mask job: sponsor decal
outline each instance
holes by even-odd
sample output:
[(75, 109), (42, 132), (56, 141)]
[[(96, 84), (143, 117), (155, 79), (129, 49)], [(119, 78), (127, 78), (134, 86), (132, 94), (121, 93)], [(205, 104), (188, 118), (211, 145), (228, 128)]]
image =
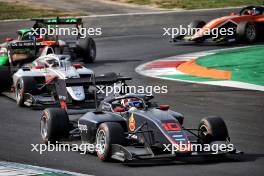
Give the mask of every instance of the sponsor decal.
[(134, 113), (132, 113), (129, 119), (129, 130), (133, 132), (135, 129), (136, 125), (134, 117)]
[(179, 138), (184, 136), (181, 134), (179, 135), (172, 135), (173, 138)]
[(87, 125), (80, 124), (78, 121), (78, 127), (81, 132), (83, 131), (87, 131), (88, 129)]

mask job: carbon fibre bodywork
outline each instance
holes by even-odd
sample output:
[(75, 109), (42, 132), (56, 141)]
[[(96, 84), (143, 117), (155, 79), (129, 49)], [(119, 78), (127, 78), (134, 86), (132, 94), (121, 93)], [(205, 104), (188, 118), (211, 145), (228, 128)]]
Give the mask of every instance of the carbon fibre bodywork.
[[(127, 94), (114, 97), (109, 97), (102, 101), (98, 109), (94, 111), (90, 111), (86, 113), (77, 115), (68, 113), (71, 129), (69, 133), (69, 138), (61, 140), (62, 142), (69, 141), (73, 142), (80, 139), (82, 144), (91, 144), (96, 145), (98, 141), (97, 140), (98, 130), (102, 124), (111, 123), (117, 124), (123, 129), (120, 132), (125, 139), (123, 143), (111, 143), (111, 158), (121, 161), (127, 161), (137, 159), (175, 158), (181, 156), (189, 156), (196, 155), (213, 154), (213, 151), (196, 153), (198, 152), (193, 151), (188, 147), (173, 152), (166, 150), (167, 147), (173, 145), (181, 143), (187, 145), (193, 143), (199, 143), (199, 135), (196, 129), (190, 129), (183, 127), (183, 122), (184, 118), (182, 114), (168, 109), (170, 107), (166, 105), (158, 105), (150, 101), (154, 97), (152, 96), (133, 94)], [(121, 109), (114, 107), (118, 104), (117, 101), (127, 98), (136, 98), (141, 100), (144, 102), (144, 106), (135, 110), (130, 110), (118, 111)], [(218, 141), (212, 141), (210, 145), (218, 143), (219, 144), (230, 144), (229, 137)], [(221, 152), (217, 154), (238, 153), (235, 148), (231, 151)]]
[[(197, 30), (193, 30), (192, 34), (183, 35), (179, 35), (174, 38), (173, 39), (174, 42), (183, 41), (187, 41), (202, 42), (206, 40), (211, 41), (218, 43), (230, 43), (240, 41), (241, 39), (239, 35), (239, 25), (243, 24), (244, 23), (248, 23), (253, 24), (256, 29), (257, 36), (258, 39), (263, 38), (264, 20), (264, 7), (262, 6), (247, 6), (249, 7), (245, 7), (240, 10), (239, 14), (233, 13), (230, 14), (230, 15), (214, 19), (206, 23), (202, 21), (198, 21), (203, 23), (205, 24), (198, 26), (200, 27), (194, 26), (192, 26), (192, 23), (190, 24), (191, 28), (198, 28)], [(256, 10), (259, 12), (255, 14), (251, 11)], [(217, 28), (218, 33), (214, 32), (215, 29), (215, 32)], [(219, 31), (223, 31), (226, 30), (226, 32), (221, 32)]]

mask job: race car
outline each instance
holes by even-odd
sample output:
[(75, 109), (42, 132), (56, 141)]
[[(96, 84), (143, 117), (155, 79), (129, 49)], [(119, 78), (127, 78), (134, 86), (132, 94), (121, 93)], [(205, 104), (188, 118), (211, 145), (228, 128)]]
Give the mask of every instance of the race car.
[[(50, 105), (57, 105), (65, 107), (69, 104), (75, 107), (80, 107), (87, 106), (91, 103), (95, 105), (96, 88), (95, 90), (94, 85), (99, 85), (112, 84), (113, 82), (113, 78), (102, 81), (102, 77), (95, 77), (94, 72), (80, 64), (71, 64), (69, 55), (59, 55), (55, 54), (53, 48), (47, 45), (43, 45), (25, 41), (23, 42), (17, 42), (10, 47), (17, 50), (20, 47), (24, 48), (25, 46), (30, 47), (39, 47), (41, 50), (40, 56), (31, 63), (25, 64), (19, 67), (14, 66), (13, 58), (13, 54), (10, 52), (10, 67), (4, 66), (0, 67), (0, 74), (6, 76), (0, 77), (1, 89), (2, 92), (9, 97), (15, 99), (19, 106), (26, 106), (39, 108)], [(66, 90), (59, 87), (66, 85)], [(118, 79), (115, 79), (114, 82), (118, 82)]]
[(203, 21), (197, 20), (194, 21), (189, 24), (190, 32), (186, 35), (179, 35), (172, 39), (174, 42), (183, 41), (191, 41), (201, 43), (208, 39), (212, 41), (217, 43), (221, 43), (240, 42), (253, 43), (262, 38), (263, 38), (264, 22), (264, 6), (247, 6), (240, 10), (239, 14), (232, 13), (228, 16), (226, 16), (212, 20), (207, 23)]
[[(60, 55), (54, 54), (53, 48), (49, 46), (41, 45), (43, 47), (39, 57), (35, 59), (32, 63), (24, 64), (20, 67), (16, 67), (12, 66), (8, 67), (1, 67), (0, 73), (4, 74), (6, 72), (6, 76), (13, 80), (6, 83), (4, 83), (4, 80), (0, 81), (2, 87), (5, 87), (5, 94), (8, 95), (16, 100), (18, 105), (21, 106), (27, 105), (29, 106), (41, 104), (50, 104), (56, 102), (50, 84), (56, 79), (69, 79), (80, 78), (84, 77), (87, 79), (94, 80), (94, 74), (92, 70), (88, 69), (83, 66), (79, 64), (71, 64), (69, 55)], [(83, 102), (87, 97), (84, 86), (73, 86), (71, 87), (67, 87), (67, 92), (69, 96), (68, 101), (72, 102)], [(27, 44), (27, 47), (31, 44), (33, 47), (36, 43), (30, 43), (22, 42), (23, 45)], [(11, 59), (15, 55), (11, 54)], [(13, 59), (10, 60), (14, 61)], [(9, 63), (12, 64), (13, 62)]]
[[(0, 46), (0, 65), (8, 64), (8, 58), (5, 52), (10, 44), (17, 42), (23, 41), (28, 42), (44, 42), (42, 41), (52, 42), (52, 45), (56, 54), (66, 54), (70, 55), (72, 60), (80, 59), (85, 63), (93, 63), (96, 58), (96, 45), (94, 40), (90, 37), (84, 39), (80, 38), (80, 31), (83, 24), (81, 18), (58, 18), (53, 19), (32, 19), (35, 23), (32, 28), (23, 28), (18, 30), (17, 33), (18, 34), (17, 39), (7, 38), (5, 40)], [(74, 25), (76, 30), (79, 30), (75, 38), (68, 36), (67, 37), (61, 36), (60, 37), (58, 33), (54, 33), (54, 35), (49, 35), (47, 34), (42, 36), (39, 34), (40, 29), (45, 29), (47, 32), (49, 27), (58, 30), (59, 30), (61, 26), (67, 26), (70, 30), (69, 25)], [(20, 54), (24, 53), (28, 55), (31, 50), (20, 48)], [(13, 60), (23, 60), (28, 58), (21, 57), (17, 58), (14, 56)]]
[(9, 90), (12, 84), (12, 76), (17, 70), (21, 68), (26, 64), (32, 63), (38, 56), (40, 52), (37, 51), (47, 46), (49, 46), (48, 42), (25, 41), (11, 41), (10, 39), (10, 41), (0, 46), (0, 75), (6, 75), (4, 76), (0, 76), (0, 94), (1, 92)]
[(48, 40), (48, 41), (52, 40), (56, 41), (60, 48), (60, 52), (69, 54), (74, 59), (82, 58), (82, 61), (86, 63), (92, 63), (95, 61), (96, 57), (96, 46), (95, 42), (92, 37), (85, 38), (81, 38), (81, 31), (83, 27), (83, 25), (82, 18), (62, 18), (56, 17), (58, 18), (44, 19), (33, 19), (31, 20), (36, 22), (33, 26), (33, 28), (37, 31), (38, 31), (42, 28), (53, 28), (59, 31), (61, 26), (65, 27), (65, 26), (71, 30), (70, 25), (74, 25), (75, 29), (77, 29), (78, 33), (77, 33), (76, 37), (66, 36), (60, 36), (59, 34), (51, 35), (40, 36), (44, 40)]
[[(65, 143), (69, 144), (80, 143), (94, 146), (95, 147), (86, 148), (88, 152), (96, 152), (99, 159), (103, 161), (107, 161), (114, 159), (125, 162), (134, 160), (147, 159), (169, 158), (174, 159), (182, 156), (205, 155), (215, 154), (212, 150), (204, 151), (194, 151), (188, 146), (183, 146), (173, 151), (165, 150), (170, 146), (178, 144), (199, 144), (203, 145), (207, 144), (210, 146), (218, 144), (230, 145), (230, 139), (226, 125), (222, 118), (218, 117), (211, 117), (202, 119), (197, 129), (185, 128), (183, 125), (184, 119), (183, 115), (177, 112), (170, 110), (168, 105), (159, 105), (152, 101), (153, 95), (137, 94), (126, 93), (126, 94), (107, 97), (101, 102), (99, 107), (94, 111), (90, 110), (85, 113), (73, 114), (64, 109), (58, 108), (49, 108), (44, 110), (41, 117), (41, 124), (40, 132), (42, 140), (45, 144), (52, 143)], [(222, 151), (217, 151), (218, 154), (237, 154), (241, 152), (232, 147), (230, 150)]]

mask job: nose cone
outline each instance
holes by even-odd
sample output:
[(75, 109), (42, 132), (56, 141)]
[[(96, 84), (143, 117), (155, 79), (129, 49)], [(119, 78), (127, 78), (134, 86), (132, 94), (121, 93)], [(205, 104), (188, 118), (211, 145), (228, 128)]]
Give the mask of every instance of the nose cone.
[(67, 90), (70, 95), (71, 96), (73, 100), (77, 101), (81, 101), (85, 100), (85, 96), (84, 89), (82, 86), (76, 86), (72, 87), (67, 87)]
[[(77, 101), (81, 101), (85, 100), (85, 94), (83, 86), (74, 86), (72, 87), (68, 87), (66, 88), (68, 93), (71, 97), (73, 100)], [(68, 68), (59, 68), (57, 71), (56, 69), (57, 76), (58, 74), (61, 79), (75, 78), (79, 78), (80, 77), (78, 73), (75, 68), (71, 67), (66, 67)]]
[(237, 16), (226, 16), (224, 17), (223, 17), (212, 20), (209, 22), (194, 34), (191, 39), (194, 40), (201, 37), (205, 36), (205, 34), (211, 33), (209, 32), (215, 28), (217, 28), (224, 23), (226, 23), (226, 21), (230, 20), (236, 17)]
[(76, 71), (77, 70), (71, 67), (67, 67), (69, 68), (59, 68), (57, 71), (58, 74), (59, 72), (59, 76), (63, 79), (72, 78), (78, 78), (79, 76), (78, 72)]

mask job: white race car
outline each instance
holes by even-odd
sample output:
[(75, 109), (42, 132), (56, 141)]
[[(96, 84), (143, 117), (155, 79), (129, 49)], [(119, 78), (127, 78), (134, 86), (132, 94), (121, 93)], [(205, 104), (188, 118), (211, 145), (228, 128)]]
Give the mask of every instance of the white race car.
[(74, 86), (66, 86), (67, 96), (63, 98), (68, 101), (66, 103), (77, 104), (80, 102), (83, 104), (87, 99), (91, 98), (91, 92), (89, 92), (89, 84), (85, 84), (81, 79), (89, 83), (92, 83), (94, 79), (94, 73), (91, 69), (86, 68), (80, 64), (71, 64), (69, 55), (60, 55), (54, 54), (52, 47), (45, 47), (41, 55), (30, 64), (24, 66), (14, 73), (12, 77), (13, 79), (13, 85), (9, 95), (13, 93), (18, 105), (20, 106), (29, 105), (27, 106), (46, 104), (52, 104), (59, 101), (55, 100), (61, 98), (56, 96), (57, 93), (55, 89), (59, 89), (59, 85), (57, 80), (69, 80), (78, 79), (79, 83), (71, 84)]
[[(70, 62), (70, 55), (61, 55), (55, 54), (53, 47), (52, 47), (46, 43), (28, 42), (22, 41), (24, 42), (15, 42), (11, 45), (9, 45), (9, 49), (7, 55), (9, 59), (8, 66), (0, 66), (0, 92), (11, 98), (16, 100), (19, 106), (42, 107), (45, 105), (59, 105), (66, 110), (70, 105), (82, 109), (93, 106), (97, 107), (97, 105), (100, 100), (99, 96), (104, 96), (98, 93), (98, 85), (101, 89), (108, 85), (112, 85), (115, 83), (121, 83), (126, 80), (130, 80), (132, 78), (123, 77), (114, 73), (109, 73), (95, 77), (94, 72), (80, 64), (74, 64)], [(24, 49), (28, 48), (32, 50), (30, 50), (33, 54), (35, 56), (33, 60), (24, 52), (20, 53), (20, 49)], [(14, 56), (17, 58), (22, 57), (27, 59), (19, 60), (14, 60)]]

